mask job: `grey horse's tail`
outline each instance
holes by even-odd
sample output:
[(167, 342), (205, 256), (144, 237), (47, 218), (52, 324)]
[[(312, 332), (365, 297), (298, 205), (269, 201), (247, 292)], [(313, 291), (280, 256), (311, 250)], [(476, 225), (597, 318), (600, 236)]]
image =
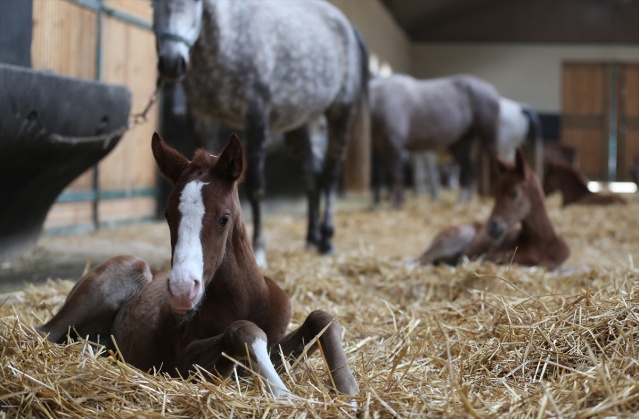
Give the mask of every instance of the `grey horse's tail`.
[(533, 153), (533, 166), (541, 181), (543, 181), (544, 172), (543, 161), (543, 133), (541, 121), (537, 112), (527, 105), (522, 105), (521, 108), (522, 112), (526, 117), (529, 123), (526, 139), (532, 147)]
[(538, 141), (543, 138), (542, 125), (539, 116), (535, 110), (527, 106), (522, 105), (521, 109), (523, 114), (525, 115), (529, 123), (528, 133), (526, 139), (529, 141)]
[(370, 184), (371, 144), (370, 111), (369, 102), (368, 85), (370, 77), (368, 55), (368, 48), (363, 38), (358, 29), (352, 26), (352, 29), (357, 41), (359, 53), (360, 71), (360, 83), (358, 95), (355, 104), (355, 108), (353, 120), (351, 127), (347, 149), (346, 165), (351, 167), (345, 168), (346, 172), (345, 185), (346, 189), (351, 191), (366, 192)]

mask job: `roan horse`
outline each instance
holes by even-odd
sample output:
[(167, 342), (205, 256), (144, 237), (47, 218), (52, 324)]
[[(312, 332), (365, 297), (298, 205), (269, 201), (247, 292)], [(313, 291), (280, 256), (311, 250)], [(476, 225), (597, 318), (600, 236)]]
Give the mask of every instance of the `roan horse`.
[(555, 232), (546, 210), (543, 191), (539, 179), (526, 162), (522, 152), (518, 149), (515, 158), (515, 165), (509, 165), (497, 160), (496, 166), (499, 173), (499, 179), (496, 186), (495, 202), (490, 218), (485, 225), (478, 223), (468, 223), (448, 228), (439, 233), (421, 256), (415, 260), (421, 264), (440, 263), (456, 263), (462, 255), (472, 259), (483, 256), (487, 260), (500, 264), (515, 263), (528, 266), (541, 266), (551, 270), (557, 268), (568, 258), (570, 251), (564, 239)]
[[(259, 264), (266, 265), (265, 240), (262, 230), (260, 204), (264, 191), (265, 143), (269, 132), (285, 132), (285, 140), (302, 161), (309, 204), (307, 244), (323, 253), (331, 253), (333, 232), (332, 209), (339, 172), (345, 156), (348, 135), (353, 125), (367, 120), (368, 53), (363, 39), (343, 14), (329, 2), (317, 0), (293, 2), (214, 0), (153, 0), (159, 72), (166, 79), (182, 79), (189, 106), (199, 126), (215, 127), (221, 122), (246, 132), (248, 164), (246, 182), (253, 218), (253, 248)], [(328, 147), (322, 162), (314, 151), (309, 138), (309, 124), (313, 126), (322, 115), (326, 117), (328, 132)], [(322, 223), (319, 222), (320, 198), (323, 192), (326, 199)]]
[[(543, 168), (543, 142), (541, 121), (536, 111), (529, 106), (501, 96), (498, 103), (500, 108), (498, 124), (496, 153), (501, 161), (513, 164), (515, 157), (516, 149), (523, 146), (527, 143), (531, 145), (535, 164), (534, 167), (538, 174)], [(440, 188), (436, 154), (432, 150), (419, 153), (411, 153), (411, 162), (413, 167), (414, 179), (416, 189), (426, 189), (426, 185), (418, 185), (418, 181), (429, 182), (428, 189), (435, 200), (439, 196)]]
[[(233, 136), (218, 158), (199, 148), (191, 161), (168, 146), (155, 133), (152, 143), (153, 153), (162, 174), (174, 184), (165, 212), (170, 232), (172, 252), (172, 270), (168, 273), (154, 273), (144, 260), (130, 256), (119, 256), (102, 263), (79, 280), (56, 315), (37, 330), (53, 342), (63, 342), (70, 328), (78, 335), (112, 348), (111, 335), (126, 362), (142, 370), (155, 369), (186, 377), (196, 364), (222, 376), (229, 376), (235, 364), (222, 354), (244, 361), (264, 377), (275, 395), (282, 395), (288, 392), (276, 371), (284, 356), (299, 357), (317, 335), (337, 391), (350, 395), (358, 393), (358, 387), (350, 370), (341, 345), (340, 327), (336, 319), (321, 310), (312, 312), (299, 329), (284, 335), (292, 312), (288, 296), (274, 281), (262, 275), (253, 255), (243, 220), (237, 187), (244, 174), (245, 162), (243, 150), (238, 138)], [(317, 351), (318, 344), (314, 343), (309, 352)]]
[(574, 204), (583, 205), (598, 205), (625, 204), (628, 202), (621, 196), (596, 193), (589, 190), (586, 179), (577, 170), (567, 163), (556, 160), (550, 160), (545, 163), (544, 190), (545, 194), (549, 195), (559, 190), (562, 196), (562, 205), (566, 206)]
[[(479, 155), (471, 154), (472, 142), (477, 136), (486, 150), (493, 154), (497, 144), (497, 126), (499, 114), (499, 94), (493, 86), (477, 78), (465, 75), (424, 80), (418, 80), (404, 74), (394, 74), (389, 77), (372, 79), (369, 84), (372, 141), (375, 153), (384, 172), (389, 180), (393, 206), (400, 207), (403, 201), (403, 168), (407, 152), (449, 148), (461, 168), (460, 185), (462, 189), (461, 202), (470, 199), (471, 186), (474, 179)], [(379, 202), (379, 181), (375, 190), (375, 203)]]

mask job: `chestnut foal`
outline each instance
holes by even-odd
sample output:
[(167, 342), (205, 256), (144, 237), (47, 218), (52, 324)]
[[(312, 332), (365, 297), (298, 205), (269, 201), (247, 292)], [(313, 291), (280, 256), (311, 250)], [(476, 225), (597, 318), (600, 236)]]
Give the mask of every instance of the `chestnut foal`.
[[(289, 392), (275, 370), (282, 364), (282, 355), (296, 357), (303, 353), (305, 346), (318, 336), (337, 392), (356, 395), (358, 387), (348, 365), (342, 347), (340, 327), (336, 319), (322, 311), (313, 311), (298, 330), (285, 334), (291, 315), (291, 304), (285, 292), (271, 279), (263, 276), (255, 260), (242, 216), (237, 185), (244, 175), (246, 158), (239, 140), (234, 134), (218, 158), (201, 149), (197, 150), (192, 161), (166, 145), (157, 133), (152, 138), (152, 150), (160, 171), (174, 185), (165, 212), (170, 231), (173, 267), (169, 273), (154, 273), (145, 261), (131, 256), (120, 256), (106, 261), (81, 278), (71, 291), (59, 312), (48, 322), (36, 329), (51, 341), (62, 343), (71, 327), (75, 335), (113, 347), (111, 335), (126, 362), (142, 370), (161, 369), (174, 376), (186, 376), (196, 364), (222, 376), (229, 376), (235, 364), (222, 354), (245, 362), (266, 379), (273, 394), (279, 396)], [(316, 342), (308, 353), (316, 351), (318, 346)]]
[(558, 190), (562, 193), (562, 206), (566, 206), (574, 204), (583, 205), (596, 205), (627, 204), (627, 200), (621, 196), (615, 195), (596, 193), (589, 190), (587, 179), (569, 164), (559, 161), (547, 161), (545, 165), (544, 182), (543, 186), (545, 194), (548, 195)]
[(551, 270), (559, 266), (568, 258), (570, 251), (564, 239), (555, 232), (546, 210), (543, 191), (538, 177), (525, 161), (522, 152), (518, 148), (514, 167), (497, 160), (496, 166), (500, 175), (496, 187), (495, 204), (488, 222), (484, 225), (477, 223), (468, 223), (448, 228), (439, 233), (425, 251), (416, 261), (422, 264), (443, 262), (448, 263), (456, 263), (461, 256), (466, 256), (472, 259), (482, 256), (486, 259), (501, 264), (515, 263), (528, 266), (541, 266)]

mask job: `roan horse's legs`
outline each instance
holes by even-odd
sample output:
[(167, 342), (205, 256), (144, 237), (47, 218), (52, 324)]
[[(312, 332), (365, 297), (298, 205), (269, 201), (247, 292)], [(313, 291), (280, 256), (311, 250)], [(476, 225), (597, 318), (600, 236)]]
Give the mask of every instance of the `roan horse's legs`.
[(42, 335), (48, 335), (48, 340), (57, 343), (63, 343), (71, 326), (79, 336), (104, 345), (108, 348), (114, 349), (110, 338), (112, 325), (117, 313), (128, 300), (140, 292), (153, 278), (149, 267), (146, 262), (138, 258), (130, 256), (118, 256), (99, 265), (80, 279), (75, 285), (67, 297), (64, 304), (58, 313), (47, 323), (36, 328)]
[(460, 175), (459, 179), (460, 191), (459, 203), (464, 203), (469, 202), (472, 198), (473, 189), (477, 175), (477, 163), (479, 159), (479, 153), (476, 149), (477, 145), (474, 139), (474, 132), (471, 130), (455, 143), (448, 148), (460, 167)]
[[(298, 358), (304, 351), (305, 345), (309, 343), (320, 334), (319, 341), (331, 376), (337, 391), (343, 394), (354, 395), (358, 394), (358, 386), (351, 372), (343, 350), (341, 338), (341, 327), (335, 318), (323, 311), (317, 310), (310, 314), (299, 328), (285, 336), (271, 348), (271, 359), (278, 368), (282, 363), (281, 352), (284, 356)], [(317, 351), (318, 347), (317, 341), (309, 349), (307, 353), (309, 355)]]

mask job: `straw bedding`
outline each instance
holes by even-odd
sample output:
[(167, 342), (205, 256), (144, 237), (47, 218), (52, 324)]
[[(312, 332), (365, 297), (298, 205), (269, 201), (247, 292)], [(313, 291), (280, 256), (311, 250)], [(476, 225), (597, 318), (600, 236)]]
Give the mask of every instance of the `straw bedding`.
[[(548, 206), (557, 230), (567, 238), (573, 252), (561, 271), (552, 273), (537, 269), (469, 262), (454, 268), (444, 266), (408, 268), (403, 261), (420, 253), (438, 230), (452, 223), (488, 217), (491, 201), (483, 200), (462, 208), (454, 205), (453, 196), (433, 204), (426, 199), (411, 199), (403, 211), (366, 211), (362, 202), (343, 208), (335, 217), (339, 254), (325, 258), (303, 250), (304, 217), (275, 215), (265, 223), (269, 238), (269, 274), (290, 294), (294, 309), (291, 328), (298, 326), (313, 309), (321, 308), (337, 316), (342, 324), (345, 349), (361, 391), (357, 401), (362, 417), (627, 417), (639, 411), (639, 201), (635, 196), (629, 206), (559, 208), (559, 200), (551, 197)], [(258, 377), (217, 379), (200, 370), (191, 377), (175, 379), (129, 367), (114, 354), (100, 357), (101, 349), (83, 341), (61, 346), (53, 345), (36, 336), (32, 327), (47, 318), (60, 307), (73, 282), (53, 280), (43, 286), (29, 287), (20, 301), (0, 306), (0, 417), (125, 417), (130, 416), (153, 417), (329, 417), (354, 415), (346, 400), (328, 391), (329, 381), (321, 355), (298, 363), (292, 362), (282, 378), (294, 395), (290, 401), (272, 399)], [(148, 229), (165, 229), (160, 224)]]

